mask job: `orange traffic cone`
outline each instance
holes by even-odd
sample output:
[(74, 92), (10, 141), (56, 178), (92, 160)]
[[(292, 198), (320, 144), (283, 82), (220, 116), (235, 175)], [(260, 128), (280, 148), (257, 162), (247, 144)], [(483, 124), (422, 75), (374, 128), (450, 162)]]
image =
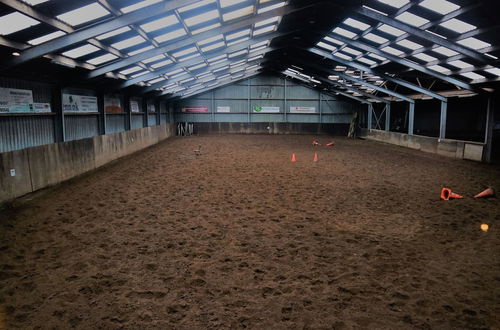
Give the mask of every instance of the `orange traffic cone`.
[(327, 143), (326, 146), (334, 146), (335, 144), (336, 143), (332, 141), (332, 142)]
[(314, 155), (313, 161), (315, 162), (318, 162), (318, 156), (316, 152)]
[(315, 139), (314, 141), (313, 139), (312, 144), (313, 146), (317, 146), (321, 144), (317, 141)]
[(292, 155), (291, 162), (296, 162), (296, 156), (294, 152)]
[(494, 188), (490, 187), (480, 193), (474, 196), (474, 198), (482, 198), (491, 197), (495, 195), (495, 191)]
[(452, 192), (451, 189), (446, 188), (442, 188), (441, 195), (441, 199), (445, 200), (449, 200), (450, 198), (455, 199), (460, 199), (464, 197), (462, 196)]

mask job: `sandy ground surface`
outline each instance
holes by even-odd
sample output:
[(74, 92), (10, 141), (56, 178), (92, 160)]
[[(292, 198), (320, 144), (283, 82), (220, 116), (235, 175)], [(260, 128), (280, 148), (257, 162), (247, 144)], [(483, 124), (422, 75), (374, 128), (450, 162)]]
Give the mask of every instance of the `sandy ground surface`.
[[(335, 138), (336, 147), (311, 147), (312, 136), (206, 136), (173, 139), (46, 192), (1, 213), (0, 218), (0, 328), (15, 329), (366, 329), (500, 329), (500, 213), (499, 198), (474, 200), (472, 196), (488, 184), (500, 187), (500, 168), (466, 161), (460, 161), (368, 141)], [(438, 199), (443, 185), (467, 197), (447, 202)], [(488, 233), (480, 230), (482, 222), (491, 225)], [(193, 150), (202, 145), (202, 155), (196, 156)], [(289, 162), (293, 151), (297, 157), (297, 163)], [(320, 162), (312, 162), (315, 150)], [(320, 137), (322, 143), (332, 138)]]

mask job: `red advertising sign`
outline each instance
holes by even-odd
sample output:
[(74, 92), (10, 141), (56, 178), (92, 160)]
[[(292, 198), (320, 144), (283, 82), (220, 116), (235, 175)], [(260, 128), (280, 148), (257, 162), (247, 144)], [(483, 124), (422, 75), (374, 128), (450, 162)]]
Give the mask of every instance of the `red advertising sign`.
[(206, 106), (195, 106), (193, 107), (184, 107), (180, 110), (184, 113), (208, 113), (208, 107)]

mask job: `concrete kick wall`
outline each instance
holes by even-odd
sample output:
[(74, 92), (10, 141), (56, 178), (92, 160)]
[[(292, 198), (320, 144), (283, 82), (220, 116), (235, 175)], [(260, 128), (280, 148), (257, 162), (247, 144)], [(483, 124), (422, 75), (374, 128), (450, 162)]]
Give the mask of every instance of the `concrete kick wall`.
[(359, 135), (367, 139), (396, 145), (422, 151), (437, 154), (448, 157), (478, 161), (482, 161), (483, 155), (484, 144), (481, 143), (446, 139), (441, 139), (430, 137), (411, 135), (401, 133), (378, 130), (370, 129), (372, 130), (362, 129)]
[(324, 134), (347, 135), (349, 127), (349, 124), (329, 124), (307, 123), (258, 123), (236, 122), (217, 122), (213, 123), (194, 123), (194, 132), (197, 134)]
[[(72, 141), (45, 145), (8, 152), (0, 153), (0, 204), (34, 191), (56, 184), (97, 168), (118, 158), (128, 155), (157, 143), (175, 134), (175, 124), (165, 124), (163, 125), (143, 128), (112, 134)], [(15, 170), (15, 176), (11, 176), (11, 170)]]

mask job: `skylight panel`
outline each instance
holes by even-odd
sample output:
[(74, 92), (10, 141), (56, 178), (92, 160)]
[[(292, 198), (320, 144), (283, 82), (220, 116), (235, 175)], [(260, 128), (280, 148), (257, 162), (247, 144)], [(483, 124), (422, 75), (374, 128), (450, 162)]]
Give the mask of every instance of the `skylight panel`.
[(35, 39), (28, 41), (29, 44), (33, 45), (37, 45), (56, 38), (66, 34), (65, 32), (61, 31), (57, 31), (52, 33), (51, 33)]
[(353, 59), (353, 58), (349, 56), (339, 52), (338, 52), (334, 54), (336, 56), (346, 60), (352, 61)]
[(250, 29), (247, 29), (234, 33), (226, 35), (226, 39), (227, 41), (238, 38), (242, 36), (245, 36), (250, 34), (251, 30)]
[(491, 74), (498, 76), (500, 76), (500, 68), (493, 67), (495, 68), (492, 68), (484, 70), (485, 71)]
[(225, 45), (224, 41), (222, 41), (215, 43), (201, 48), (201, 49), (203, 52), (207, 52), (218, 48), (224, 47)]
[(103, 63), (108, 62), (119, 57), (115, 55), (109, 53), (89, 60), (87, 62), (93, 65), (99, 65)]
[(326, 43), (322, 42), (318, 42), (317, 45), (318, 46), (325, 49), (332, 51), (332, 52), (337, 50), (337, 48), (336, 47)]
[(63, 55), (74, 59), (85, 55), (93, 53), (99, 50), (100, 49), (90, 44), (86, 44), (86, 45), (81, 46), (71, 50), (62, 53)]
[(158, 77), (158, 78), (148, 81), (149, 84), (153, 84), (157, 83), (161, 81), (163, 81), (167, 78), (163, 77)]
[(135, 78), (143, 75), (150, 72), (151, 71), (145, 70), (144, 71), (131, 75), (131, 78)]
[(477, 50), (491, 46), (492, 45), (488, 43), (472, 37), (469, 38), (457, 41), (457, 43), (458, 43), (469, 48)]
[(179, 83), (183, 84), (188, 82), (193, 81), (196, 79), (192, 77), (189, 78), (187, 78), (183, 80), (179, 81)]
[(221, 24), (220, 23), (216, 23), (199, 29), (193, 30), (192, 33), (194, 35), (204, 32), (208, 31), (221, 26)]
[(345, 44), (343, 42), (333, 38), (326, 36), (324, 39), (324, 40), (337, 45), (341, 45)]
[(128, 48), (135, 45), (142, 43), (146, 41), (142, 36), (134, 36), (136, 37), (129, 38), (119, 42), (115, 43), (114, 42), (111, 46), (115, 48), (120, 50), (123, 49)]
[(214, 9), (204, 13), (191, 17), (184, 19), (185, 24), (189, 27), (197, 25), (215, 19), (219, 17), (219, 13), (218, 10)]
[(251, 53), (263, 50), (267, 48), (267, 46), (262, 46), (260, 47), (259, 47), (251, 49), (250, 50), (249, 52)]
[(267, 33), (275, 30), (276, 28), (276, 26), (266, 26), (268, 27), (259, 28), (261, 29), (254, 30), (253, 35), (254, 36), (255, 36)]
[(477, 27), (473, 25), (469, 24), (457, 19), (453, 18), (440, 24), (442, 26), (452, 31), (459, 33), (465, 33), (476, 29)]
[(200, 55), (200, 54), (196, 52), (197, 53), (193, 53), (193, 54), (179, 59), (179, 62), (187, 61), (187, 60), (197, 57), (201, 56)]
[(250, 49), (259, 47), (263, 46), (267, 46), (269, 42), (269, 40), (264, 40), (266, 41), (259, 42), (251, 45), (250, 48), (252, 48)]
[(267, 12), (284, 6), (286, 5), (286, 2), (284, 1), (279, 3), (278, 3), (265, 7), (261, 8), (256, 12), (259, 14)]
[(473, 67), (473, 65), (464, 61), (460, 60), (456, 60), (454, 61), (448, 62), (447, 64), (454, 66), (458, 68), (463, 69), (471, 67)]
[(240, 66), (245, 64), (247, 62), (244, 60), (240, 60), (240, 61), (230, 64), (230, 67), (233, 68)]
[(253, 14), (254, 7), (252, 6), (248, 6), (234, 11), (223, 14), (224, 15), (222, 17), (224, 21), (227, 21), (242, 17)]
[(167, 73), (165, 74), (169, 77), (170, 77), (181, 72), (183, 72), (183, 69), (181, 68), (179, 69), (177, 69)]
[(48, 0), (21, 0), (24, 2), (33, 6), (50, 1)]
[(96, 39), (101, 40), (102, 40), (124, 33), (131, 30), (130, 29), (128, 26), (126, 26), (119, 29), (106, 33), (96, 37)]
[(400, 8), (409, 3), (409, 0), (377, 0), (383, 3), (391, 6), (396, 8)]
[(228, 42), (227, 45), (229, 47), (242, 42), (250, 40), (250, 37), (246, 37), (242, 38), (235, 40), (231, 42)]
[(393, 27), (386, 24), (384, 24), (377, 28), (380, 30), (388, 34), (398, 37), (404, 34), (405, 34), (405, 32), (399, 29)]
[(142, 70), (143, 69), (139, 66), (133, 66), (133, 67), (120, 71), (119, 72), (119, 73), (124, 75), (128, 75), (135, 72)]
[(210, 63), (211, 66), (215, 66), (215, 65), (228, 61), (225, 59), (220, 59), (222, 60), (215, 61)]
[(155, 68), (159, 68), (167, 65), (173, 63), (173, 61), (169, 59), (162, 61), (151, 65), (151, 67), (157, 69)]
[(360, 62), (367, 64), (371, 66), (372, 65), (377, 64), (378, 63), (374, 61), (363, 57), (356, 59)]
[(173, 56), (178, 57), (179, 57), (190, 54), (197, 51), (197, 48), (193, 46), (183, 50), (172, 53)]
[(370, 53), (369, 56), (373, 58), (377, 59), (381, 61), (385, 61), (388, 59), (386, 58), (373, 53)]
[(127, 13), (143, 8), (162, 1), (163, 0), (145, 0), (135, 4), (122, 8), (119, 10), (123, 13)]
[(402, 41), (397, 42), (397, 45), (399, 45), (406, 48), (413, 50), (416, 50), (422, 48), (423, 46), (419, 44), (406, 39), (404, 40), (400, 40)]
[(247, 62), (249, 62), (254, 61), (258, 59), (263, 58), (264, 55), (262, 54), (260, 55), (259, 55), (252, 57), (248, 58)]
[(169, 15), (171, 16), (164, 17), (145, 24), (139, 26), (146, 32), (150, 32), (170, 26), (179, 23), (178, 18), (174, 15)]
[(40, 22), (18, 12), (13, 12), (13, 13), (0, 17), (0, 35), (6, 35), (23, 30), (32, 26), (38, 25)]
[(445, 0), (425, 0), (419, 4), (421, 6), (438, 13), (442, 15), (445, 15), (460, 8), (461, 7), (457, 5)]
[(442, 46), (438, 47), (431, 50), (433, 51), (440, 54), (450, 57), (450, 56), (454, 56), (458, 54), (458, 52), (456, 52), (448, 48)]
[(162, 54), (143, 60), (142, 62), (147, 64), (148, 63), (154, 62), (161, 59), (165, 58), (166, 57)]
[(416, 15), (409, 12), (404, 12), (396, 17), (396, 19), (413, 26), (418, 27), (419, 27), (429, 22), (430, 21), (426, 19)]
[(226, 58), (226, 54), (222, 54), (224, 55), (221, 55), (208, 59), (208, 62), (212, 62), (217, 61), (221, 59), (225, 59)]
[(149, 50), (153, 49), (155, 47), (153, 46), (149, 46), (142, 48), (128, 53), (129, 56), (133, 56), (146, 51)]
[(362, 54), (363, 53), (359, 51), (351, 48), (349, 47), (345, 47), (341, 50), (343, 51), (353, 55), (357, 56)]
[(388, 39), (382, 37), (372, 33), (369, 33), (363, 36), (363, 37), (374, 42), (379, 44), (383, 44), (389, 41)]
[(237, 51), (230, 54), (227, 56), (230, 58), (236, 57), (247, 53), (247, 49), (242, 49), (244, 50)]
[(193, 71), (207, 66), (207, 64), (203, 62), (201, 63), (200, 64), (189, 67), (188, 70)]
[(390, 46), (380, 49), (383, 51), (397, 56), (398, 56), (405, 54), (401, 51), (392, 47), (388, 47)]
[(353, 38), (357, 35), (354, 33), (339, 27), (337, 27), (331, 32), (333, 32), (348, 38)]
[(226, 66), (219, 68), (213, 71), (213, 73), (216, 73), (229, 69), (229, 65), (226, 65)]
[(440, 72), (442, 73), (447, 72), (450, 70), (446, 68), (439, 65), (433, 65), (428, 68), (434, 71)]
[(485, 79), (485, 76), (477, 74), (478, 73), (471, 72), (467, 72), (469, 73), (462, 73), (461, 75), (470, 79), (474, 80)]
[(179, 29), (174, 31), (173, 31), (159, 36), (155, 38), (156, 41), (160, 43), (172, 40), (178, 38), (187, 34), (185, 30), (183, 29)]
[(364, 31), (371, 27), (367, 24), (351, 18), (349, 18), (344, 21), (344, 24), (348, 25), (362, 31)]
[(257, 28), (266, 25), (278, 22), (280, 18), (281, 17), (277, 16), (271, 18), (255, 23), (254, 27)]
[(98, 3), (94, 3), (87, 5), (71, 11), (62, 14), (55, 17), (73, 26), (76, 26), (86, 22), (92, 21), (110, 14), (108, 10), (107, 10)]
[(223, 8), (235, 5), (241, 3), (248, 1), (246, 0), (221, 0), (219, 1), (222, 8)]
[(198, 45), (202, 46), (206, 44), (207, 44), (223, 39), (223, 35), (222, 34), (218, 34), (218, 35), (202, 40), (197, 43)]
[(189, 11), (200, 7), (205, 6), (209, 4), (215, 3), (215, 0), (202, 0), (190, 5), (178, 9), (178, 12), (181, 13)]
[(426, 62), (438, 61), (437, 60), (437, 58), (426, 54), (424, 53), (421, 53), (413, 55), (413, 57), (417, 58)]

